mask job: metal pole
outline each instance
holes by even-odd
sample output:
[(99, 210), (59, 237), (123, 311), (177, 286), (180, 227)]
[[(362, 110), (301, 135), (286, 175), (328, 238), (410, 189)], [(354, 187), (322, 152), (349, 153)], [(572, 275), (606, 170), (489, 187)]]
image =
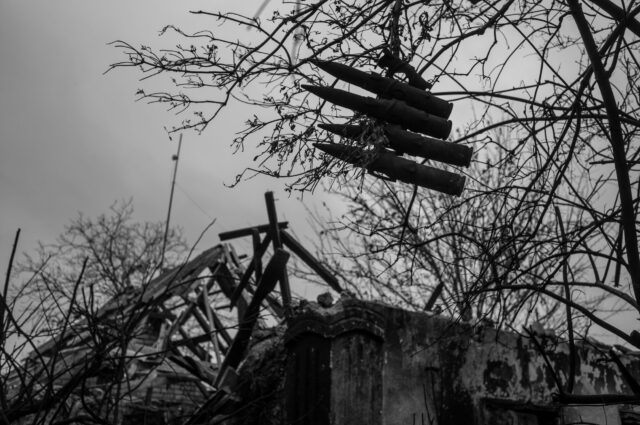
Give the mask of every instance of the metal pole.
[(178, 164), (182, 141), (182, 134), (180, 134), (179, 141), (178, 149), (176, 154), (171, 157), (174, 162), (174, 167), (170, 195), (164, 234), (161, 255), (160, 269), (162, 269), (164, 263), (164, 259), (168, 235), (172, 205), (174, 193), (177, 172)]

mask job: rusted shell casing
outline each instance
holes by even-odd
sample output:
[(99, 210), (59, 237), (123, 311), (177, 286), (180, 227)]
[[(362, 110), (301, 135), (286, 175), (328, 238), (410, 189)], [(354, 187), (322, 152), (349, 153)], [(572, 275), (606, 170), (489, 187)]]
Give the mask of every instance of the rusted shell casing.
[(399, 157), (388, 151), (379, 152), (370, 162), (365, 164), (366, 154), (357, 148), (338, 144), (315, 143), (314, 146), (326, 153), (346, 162), (359, 166), (366, 167), (367, 171), (382, 173), (393, 179), (416, 185), (451, 195), (460, 196), (464, 188), (466, 178), (458, 174), (419, 164), (413, 161)]
[(352, 67), (338, 63), (322, 61), (312, 61), (312, 63), (335, 77), (374, 93), (384, 98), (401, 100), (405, 102), (409, 105), (433, 115), (447, 119), (451, 115), (453, 104), (435, 96), (430, 93), (394, 79), (361, 71)]
[(386, 122), (397, 124), (405, 128), (445, 140), (451, 132), (452, 122), (443, 118), (432, 115), (408, 105), (404, 102), (396, 100), (387, 100), (361, 96), (334, 88), (303, 85), (303, 88), (323, 99), (343, 107), (354, 110)]
[[(382, 128), (389, 141), (390, 147), (399, 152), (428, 159), (442, 162), (453, 165), (469, 167), (473, 151), (470, 147), (423, 136), (403, 130), (399, 126), (389, 125)], [(352, 139), (359, 140), (364, 136), (365, 131), (365, 127), (360, 125), (320, 124), (319, 127), (338, 135)]]

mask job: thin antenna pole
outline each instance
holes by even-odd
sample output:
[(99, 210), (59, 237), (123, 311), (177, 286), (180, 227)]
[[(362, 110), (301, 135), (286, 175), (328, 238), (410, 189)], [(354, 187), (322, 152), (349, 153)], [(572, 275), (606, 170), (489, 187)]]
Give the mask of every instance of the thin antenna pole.
[(271, 0), (264, 0), (263, 2), (258, 9), (253, 18), (254, 19), (259, 18), (262, 13), (270, 1)]
[(164, 261), (166, 247), (168, 236), (171, 212), (177, 173), (178, 164), (180, 153), (182, 141), (182, 134), (181, 132), (179, 139), (178, 149), (176, 154), (171, 157), (174, 162), (174, 167), (168, 208), (164, 234), (162, 248), (161, 256), (160, 269), (162, 269)]

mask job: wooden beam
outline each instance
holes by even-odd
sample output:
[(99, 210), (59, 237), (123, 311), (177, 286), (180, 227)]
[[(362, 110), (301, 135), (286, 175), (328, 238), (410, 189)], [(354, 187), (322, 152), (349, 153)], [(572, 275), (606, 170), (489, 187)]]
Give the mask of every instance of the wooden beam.
[(214, 323), (213, 324), (214, 328), (211, 328), (209, 323), (200, 310), (205, 310), (206, 307), (202, 298), (200, 296), (197, 303), (199, 308), (194, 308), (194, 316), (204, 331), (210, 333), (219, 332), (225, 341), (229, 344), (232, 340), (225, 329), (222, 323), (219, 319), (216, 314), (212, 315)]
[[(256, 263), (253, 260), (248, 266), (243, 275), (239, 283), (234, 292), (230, 298), (230, 308), (234, 307), (242, 295), (242, 291), (246, 288), (250, 281), (251, 275), (253, 274)], [(262, 242), (254, 253), (254, 259), (256, 255), (257, 256), (262, 257), (267, 249), (271, 241), (271, 237), (268, 233)]]
[(200, 310), (200, 308), (194, 308), (193, 313), (193, 314), (203, 331), (208, 334), (212, 334), (215, 332), (214, 331), (207, 319)]
[[(216, 281), (226, 297), (230, 300), (234, 297), (235, 292), (239, 285), (236, 282), (236, 278), (225, 264), (221, 264), (221, 267), (218, 268), (215, 277), (214, 275)], [(246, 299), (242, 296), (238, 298), (236, 305), (238, 310), (238, 321), (242, 317), (248, 303)]]
[(308, 251), (292, 236), (283, 230), (281, 233), (282, 239), (285, 245), (316, 273), (333, 289), (339, 293), (343, 291), (338, 281), (332, 273), (327, 269)]
[[(187, 337), (182, 339), (178, 340), (171, 341), (171, 346), (174, 347), (185, 346), (183, 345), (193, 344), (199, 348), (198, 344), (205, 342), (210, 341), (210, 337), (208, 333), (204, 333), (206, 334), (202, 334), (195, 336), (191, 337), (187, 335)], [(221, 343), (220, 346), (222, 353), (226, 352), (229, 346)]]
[[(184, 341), (184, 345), (201, 360), (206, 361), (207, 359), (207, 355), (205, 351), (199, 346), (194, 344), (191, 340), (191, 338), (185, 330), (180, 326), (178, 330), (183, 339), (180, 341)], [(176, 345), (172, 340), (169, 344)]]
[[(173, 362), (190, 372), (193, 375), (202, 381), (212, 384), (215, 380), (216, 375), (211, 371), (201, 367), (193, 361), (193, 363), (187, 360), (182, 356), (176, 355), (172, 355), (167, 358)], [(200, 384), (199, 388), (203, 394), (203, 395), (208, 396), (209, 395), (199, 381), (196, 381), (196, 384)]]
[[(267, 210), (270, 226), (270, 233), (273, 240), (273, 246), (274, 252), (282, 248), (282, 241), (280, 235), (280, 230), (278, 225), (277, 216), (273, 192), (269, 191), (265, 193), (265, 199)], [(281, 295), (283, 301), (283, 305), (286, 311), (290, 308), (291, 302), (291, 292), (286, 268), (283, 268), (279, 279), (280, 283)]]
[[(191, 314), (194, 307), (192, 303), (183, 310), (178, 318), (174, 320), (169, 329), (165, 337), (165, 341), (170, 341), (170, 339), (177, 329), (181, 327), (188, 319)], [(163, 311), (169, 311), (162, 303), (160, 305)]]
[(227, 345), (231, 345), (232, 339), (225, 327), (223, 323), (220, 320), (217, 315), (213, 315), (214, 324), (215, 328), (222, 338)]
[(263, 253), (259, 255), (261, 244), (259, 232), (256, 230), (258, 229), (253, 229), (252, 236), (253, 252), (254, 254), (253, 259), (255, 275), (255, 281), (257, 282), (261, 279), (262, 275), (262, 257)]
[[(284, 309), (277, 297), (272, 294), (268, 294), (265, 300), (267, 304), (267, 307), (271, 312), (275, 316), (279, 318), (284, 318)], [(255, 290), (250, 284), (247, 288), (247, 290), (251, 295), (255, 294)]]
[[(219, 233), (219, 240), (224, 241), (241, 237), (250, 236), (252, 235), (253, 229), (257, 229), (259, 233), (264, 233), (270, 230), (271, 224), (266, 224), (264, 225), (254, 226), (226, 232)], [(288, 228), (288, 222), (278, 222), (278, 228), (283, 229)]]
[(424, 309), (426, 311), (431, 311), (433, 308), (436, 302), (443, 290), (444, 286), (443, 282), (440, 282), (434, 289)]
[[(214, 313), (211, 307), (208, 296), (208, 289), (207, 285), (205, 285), (202, 292), (203, 298), (203, 303), (206, 311), (205, 311), (210, 327), (212, 326), (215, 328), (213, 320)], [(216, 363), (221, 365), (222, 359), (220, 351), (217, 333), (210, 332), (210, 338), (214, 349), (214, 353), (216, 357)]]
[(252, 331), (259, 316), (260, 308), (262, 303), (267, 296), (275, 287), (284, 269), (290, 256), (285, 250), (278, 249), (267, 265), (263, 277), (257, 286), (256, 292), (247, 309), (245, 316), (239, 324), (239, 329), (226, 355), (218, 376), (217, 387), (226, 367), (230, 367), (235, 369), (241, 361), (247, 348)]

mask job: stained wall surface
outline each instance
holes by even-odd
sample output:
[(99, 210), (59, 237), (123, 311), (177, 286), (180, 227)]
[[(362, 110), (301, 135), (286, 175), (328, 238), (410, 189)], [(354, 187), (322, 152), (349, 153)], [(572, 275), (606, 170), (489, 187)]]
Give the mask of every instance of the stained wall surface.
[[(536, 337), (543, 348), (544, 356), (530, 338), (511, 332), (498, 331), (490, 326), (461, 323), (422, 313), (416, 313), (374, 303), (359, 303), (361, 308), (353, 308), (355, 302), (349, 301), (349, 314), (359, 316), (358, 310), (372, 310), (382, 317), (383, 341), (379, 345), (382, 356), (380, 395), (369, 394), (359, 397), (364, 404), (368, 400), (380, 400), (370, 407), (372, 414), (380, 411), (384, 425), (429, 424), (453, 425), (462, 424), (566, 424), (570, 423), (615, 424), (635, 423), (621, 420), (621, 416), (636, 417), (632, 406), (618, 405), (601, 405), (589, 406), (558, 403), (554, 396), (558, 391), (558, 383), (565, 389), (568, 379), (570, 353), (568, 345), (549, 334)], [(611, 348), (592, 341), (577, 345), (576, 356), (574, 394), (584, 395), (601, 394), (632, 394), (619, 369), (606, 354)], [(357, 360), (358, 347), (368, 347), (362, 340), (364, 334), (352, 329), (347, 333), (334, 339), (331, 354), (331, 399), (350, 398), (345, 392), (359, 381), (375, 379), (370, 376), (357, 378), (358, 369), (352, 367)], [(342, 301), (327, 309), (312, 303), (305, 307), (304, 315), (315, 314), (328, 324), (335, 317), (345, 317), (345, 306)], [(635, 378), (640, 378), (640, 356), (633, 353), (618, 353), (620, 359)], [(375, 374), (371, 368), (361, 366), (362, 373)], [(350, 350), (343, 349), (347, 339), (353, 339)], [(372, 356), (364, 349), (362, 362)], [(332, 403), (331, 408), (346, 408)], [(340, 417), (332, 412), (331, 418)]]

